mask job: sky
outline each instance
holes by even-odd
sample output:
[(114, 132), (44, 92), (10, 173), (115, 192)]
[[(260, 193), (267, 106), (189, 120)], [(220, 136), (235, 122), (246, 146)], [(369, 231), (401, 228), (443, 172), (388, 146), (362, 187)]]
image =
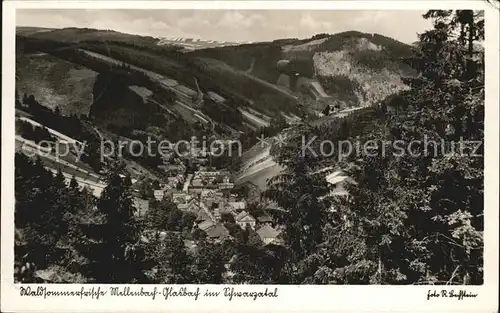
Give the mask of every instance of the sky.
[(107, 9), (95, 10), (73, 9), (19, 9), (16, 13), (16, 26), (32, 26), (53, 28), (76, 27), (83, 27), (101, 29), (109, 29), (121, 32), (158, 37), (172, 37), (197, 38), (206, 40), (229, 41), (243, 42), (248, 41), (267, 41), (284, 38), (307, 38), (319, 33), (327, 33), (332, 34), (344, 31), (354, 30), (364, 32), (381, 34), (407, 43), (411, 43), (417, 40), (417, 34), (431, 27), (431, 22), (422, 18), (423, 11), (400, 11), (322, 10), (181, 10), (139, 9), (129, 10)]

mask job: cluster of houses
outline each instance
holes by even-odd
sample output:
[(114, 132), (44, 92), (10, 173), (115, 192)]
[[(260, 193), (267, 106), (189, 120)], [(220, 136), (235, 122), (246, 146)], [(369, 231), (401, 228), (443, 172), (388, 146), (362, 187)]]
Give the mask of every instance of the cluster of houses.
[[(229, 223), (234, 223), (244, 230), (250, 228), (258, 234), (264, 244), (280, 244), (280, 226), (276, 224), (270, 216), (265, 213), (270, 211), (268, 207), (257, 210), (248, 207), (248, 203), (254, 203), (260, 199), (249, 195), (244, 200), (234, 193), (234, 184), (232, 180), (232, 174), (228, 171), (215, 169), (206, 165), (206, 155), (197, 150), (180, 157), (166, 156), (164, 167), (166, 178), (154, 192), (154, 197), (158, 202), (168, 198), (182, 211), (196, 216), (195, 224), (198, 229), (206, 233), (207, 238), (216, 241), (231, 238), (231, 234), (227, 227)], [(324, 177), (331, 187), (330, 193), (324, 196), (345, 197), (349, 195), (345, 184), (356, 184), (341, 171), (330, 168), (326, 168), (315, 173)], [(144, 216), (149, 208), (149, 201), (137, 198), (133, 200), (139, 216)], [(345, 222), (348, 227), (350, 223), (345, 216)], [(187, 167), (192, 168), (188, 172)]]
[[(229, 223), (234, 223), (244, 230), (250, 228), (258, 234), (264, 244), (280, 244), (280, 232), (270, 216), (265, 214), (265, 210), (256, 211), (248, 208), (248, 199), (243, 199), (233, 192), (234, 186), (232, 175), (229, 171), (214, 169), (208, 165), (210, 156), (199, 149), (191, 149), (182, 155), (170, 154), (164, 151), (162, 155), (164, 163), (162, 167), (166, 177), (156, 188), (153, 193), (156, 201), (167, 199), (171, 200), (179, 210), (196, 216), (195, 225), (198, 229), (206, 233), (207, 238), (216, 241), (232, 238), (230, 232), (225, 225)], [(144, 217), (149, 209), (149, 201), (138, 198), (134, 198), (134, 204), (137, 209), (137, 215)]]
[[(161, 189), (154, 190), (154, 197), (158, 202), (168, 197), (181, 211), (192, 213), (196, 218), (196, 227), (206, 233), (207, 238), (216, 241), (220, 241), (231, 238), (230, 232), (224, 225), (230, 219), (243, 230), (250, 228), (258, 234), (264, 244), (278, 244), (280, 232), (274, 228), (271, 217), (262, 213), (257, 217), (247, 211), (247, 202), (243, 199), (239, 199), (237, 195), (231, 192), (235, 186), (231, 180), (229, 172), (209, 168), (201, 166), (194, 173), (185, 175), (177, 172), (177, 168), (172, 168), (171, 174)], [(134, 202), (138, 216), (144, 216), (149, 208), (149, 201), (135, 198)]]
[[(207, 238), (214, 241), (220, 241), (231, 238), (230, 232), (226, 226), (228, 222), (236, 224), (243, 230), (250, 228), (257, 233), (264, 245), (273, 244), (278, 245), (282, 242), (280, 225), (276, 225), (275, 221), (266, 213), (275, 208), (273, 203), (261, 204), (260, 210), (251, 209), (248, 205), (247, 199), (240, 199), (238, 195), (232, 193), (235, 184), (231, 181), (229, 172), (212, 169), (200, 166), (197, 171), (182, 178), (182, 188), (155, 190), (155, 198), (160, 201), (168, 196), (180, 211), (192, 213), (196, 217), (195, 222), (197, 228), (206, 233)], [(331, 186), (331, 191), (325, 196), (348, 197), (348, 192), (346, 186), (357, 183), (340, 171), (335, 171), (324, 176), (326, 180)], [(148, 211), (148, 200), (135, 199), (134, 204), (142, 216)], [(350, 227), (350, 221), (344, 216), (345, 227)], [(316, 174), (325, 175), (322, 170)], [(335, 211), (334, 207), (330, 208)]]
[(243, 229), (250, 228), (257, 231), (263, 242), (267, 244), (274, 243), (278, 241), (279, 232), (272, 227), (272, 219), (266, 215), (254, 217), (247, 210), (247, 201), (238, 198), (237, 195), (231, 193), (234, 186), (230, 179), (230, 173), (223, 171), (217, 171), (201, 168), (191, 176), (189, 185), (180, 192), (172, 194), (172, 199), (179, 209), (186, 212), (190, 212), (196, 215), (196, 219), (197, 227), (206, 233), (208, 238), (215, 240), (222, 240), (230, 237), (229, 231), (224, 225), (224, 215), (231, 216), (235, 223)]

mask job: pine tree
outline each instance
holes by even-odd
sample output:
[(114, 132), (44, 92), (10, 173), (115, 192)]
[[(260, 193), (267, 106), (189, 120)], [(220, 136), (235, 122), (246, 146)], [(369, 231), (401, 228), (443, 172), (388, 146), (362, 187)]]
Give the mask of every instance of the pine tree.
[[(435, 77), (421, 82), (425, 89), (415, 89), (409, 94), (414, 106), (423, 109), (420, 115), (428, 116), (430, 124), (437, 126), (435, 137), (457, 142), (462, 139), (484, 142), (483, 132), (484, 124), (484, 57), (481, 52), (475, 50), (476, 43), (484, 39), (484, 19), (481, 12), (458, 10), (447, 13), (448, 19), (435, 18), (435, 31), (422, 34), (421, 41), (430, 48), (434, 47), (434, 51), (427, 49), (420, 51), (424, 58), (433, 58), (437, 54), (441, 62), (435, 68), (435, 63), (427, 62), (422, 63), (421, 70), (424, 74), (428, 72), (438, 73)], [(419, 244), (426, 247), (428, 256), (426, 272), (431, 279), (453, 283), (481, 283), (483, 213), (484, 209), (483, 198), (483, 157), (470, 156), (470, 151), (465, 151), (465, 155), (458, 153), (453, 155), (428, 158), (429, 169), (423, 172), (428, 178), (420, 188), (426, 188), (427, 210), (419, 215), (428, 219), (428, 224), (432, 227), (423, 228), (422, 239)], [(436, 32), (442, 29), (451, 34), (459, 32), (458, 37), (436, 36)], [(422, 133), (428, 129), (416, 124), (418, 132)], [(402, 125), (403, 134), (409, 132)], [(432, 12), (425, 15), (432, 17)]]
[(192, 265), (193, 261), (191, 256), (188, 252), (181, 236), (168, 232), (163, 237), (158, 233), (150, 240), (149, 244), (146, 244), (145, 252), (145, 264), (151, 264), (154, 270), (149, 276), (152, 282), (166, 284), (181, 284), (192, 283), (197, 278), (193, 276)]
[[(359, 168), (349, 173), (359, 182), (350, 191), (352, 199), (339, 208), (352, 219), (352, 228), (347, 232), (354, 235), (353, 243), (359, 244), (356, 260), (365, 264), (356, 271), (372, 283), (392, 283), (396, 282), (417, 283), (478, 283), (482, 281), (482, 240), (483, 184), (482, 159), (460, 154), (433, 154), (434, 146), (430, 146), (430, 154), (423, 145), (413, 148), (413, 156), (408, 153), (395, 158), (390, 149), (383, 155), (372, 157), (365, 156), (355, 162)], [(376, 131), (364, 136), (361, 140), (376, 139), (401, 140), (406, 143), (426, 138), (436, 142), (436, 151), (447, 148), (443, 141), (482, 140), (484, 93), (484, 84), (481, 58), (471, 59), (470, 42), (464, 41), (464, 35), (453, 37), (454, 29), (458, 27), (467, 32), (481, 33), (481, 21), (474, 22), (474, 26), (469, 25), (475, 13), (444, 11), (431, 11), (424, 16), (435, 19), (435, 28), (421, 35), (415, 56), (410, 63), (423, 74), (418, 78), (411, 80), (412, 89), (401, 95), (409, 104), (408, 109), (393, 116), (384, 124), (376, 127)]]
[[(441, 149), (449, 148), (445, 141), (473, 140), (483, 142), (484, 114), (484, 54), (476, 49), (476, 43), (484, 38), (484, 19), (479, 12), (453, 11), (431, 11), (423, 16), (434, 20), (434, 28), (422, 34), (414, 55), (408, 61), (421, 75), (406, 80), (413, 88), (387, 100), (391, 106), (400, 108), (397, 113), (385, 115), (375, 108), (363, 113), (368, 119), (363, 122), (361, 114), (332, 125), (331, 129), (302, 129), (304, 137), (319, 135), (318, 142), (323, 138), (336, 141), (350, 137), (363, 143), (373, 139), (381, 145), (387, 140), (394, 143), (397, 139), (407, 144), (415, 140), (434, 140), (437, 153), (433, 155), (434, 147), (415, 146), (399, 156), (392, 145), (373, 155), (352, 155), (339, 163), (335, 159), (339, 156), (300, 157), (300, 142), (279, 151), (279, 160), (287, 169), (272, 181), (268, 194), (282, 209), (275, 212), (276, 221), (285, 226), (284, 234), (285, 246), (291, 254), (286, 260), (284, 269), (294, 273), (292, 281), (311, 283), (402, 284), (407, 283), (453, 283), (476, 284), (482, 282), (483, 178), (483, 158), (457, 154), (441, 155)], [(357, 183), (348, 187), (349, 197), (328, 196), (328, 187), (321, 181), (329, 168), (342, 168)]]
[(73, 175), (70, 181), (70, 182), (69, 186), (70, 190), (74, 192), (79, 191), (79, 185), (74, 175)]
[(304, 272), (298, 271), (298, 264), (307, 256), (314, 253), (318, 244), (323, 241), (322, 236), (323, 228), (326, 222), (327, 205), (319, 198), (328, 191), (326, 181), (319, 179), (311, 174), (314, 160), (308, 156), (304, 156), (296, 149), (301, 145), (295, 142), (282, 149), (279, 160), (286, 168), (281, 174), (271, 179), (269, 188), (266, 192), (266, 197), (276, 202), (281, 209), (271, 212), (278, 225), (284, 225), (283, 237), (286, 245), (290, 252), (286, 271), (291, 275), (289, 279), (293, 282), (299, 283), (303, 280)]
[[(16, 261), (32, 263), (36, 269), (42, 269), (52, 264), (59, 264), (62, 260), (63, 249), (67, 227), (67, 223), (64, 216), (68, 207), (68, 194), (63, 175), (60, 171), (55, 177), (44, 168), (42, 161), (38, 158), (33, 162), (21, 154), (16, 154), (16, 196), (15, 225), (24, 242), (23, 247), (16, 247), (16, 256), (21, 258)], [(17, 248), (21, 249), (18, 254)]]
[(134, 218), (134, 213), (135, 209), (132, 202), (132, 197), (129, 189), (131, 184), (130, 178), (121, 179), (118, 173), (116, 172), (110, 175), (107, 187), (103, 191), (97, 205), (99, 212), (103, 215), (104, 223), (97, 225), (99, 244), (95, 245), (92, 255), (89, 258), (93, 264), (91, 271), (92, 277), (98, 282), (130, 283), (136, 281), (143, 281), (144, 278), (141, 266), (141, 252), (138, 245), (139, 237), (137, 223)]
[(207, 284), (219, 284), (224, 283), (224, 274), (226, 271), (225, 264), (229, 261), (225, 255), (224, 250), (221, 244), (217, 244), (205, 241), (202, 241), (194, 261), (194, 265), (193, 270), (196, 283)]

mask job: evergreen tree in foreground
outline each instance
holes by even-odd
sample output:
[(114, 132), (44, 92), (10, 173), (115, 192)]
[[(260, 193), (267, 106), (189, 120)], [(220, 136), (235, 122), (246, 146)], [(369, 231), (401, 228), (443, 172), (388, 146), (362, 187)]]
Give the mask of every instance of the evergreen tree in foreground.
[[(352, 140), (359, 140), (361, 145), (372, 139), (378, 143), (378, 150), (360, 155), (353, 154), (341, 163), (333, 159), (337, 156), (311, 158), (297, 157), (301, 151), (281, 151), (279, 161), (288, 168), (271, 183), (269, 196), (283, 208), (283, 217), (280, 221), (285, 227), (285, 243), (292, 256), (286, 264), (295, 274), (292, 280), (298, 283), (351, 284), (482, 284), (483, 224), (483, 150), (481, 146), (473, 156), (472, 145), (460, 152), (456, 147), (453, 154), (451, 143), (469, 140), (484, 142), (484, 56), (477, 44), (484, 38), (484, 21), (481, 12), (463, 11), (430, 11), (423, 17), (433, 19), (435, 28), (422, 34), (414, 55), (409, 61), (420, 74), (418, 78), (408, 79), (411, 89), (390, 100), (390, 106), (399, 107), (398, 113), (379, 116), (371, 121), (369, 132), (365, 126), (359, 139), (348, 132)], [(337, 197), (324, 191), (323, 175), (314, 174), (329, 167), (343, 168), (356, 184), (348, 185), (349, 197)], [(402, 153), (391, 146), (382, 147), (385, 141), (391, 142), (402, 141), (406, 150)], [(433, 144), (407, 146), (411, 142), (425, 138)], [(321, 236), (311, 236), (311, 230), (322, 230)]]
[[(377, 131), (364, 136), (363, 140), (400, 140), (407, 145), (414, 140), (433, 142), (431, 146), (415, 145), (397, 157), (393, 148), (373, 156), (365, 156), (355, 162), (359, 167), (350, 173), (359, 184), (350, 189), (352, 199), (339, 207), (349, 215), (353, 226), (345, 231), (355, 235), (352, 241), (361, 247), (346, 269), (352, 268), (353, 262), (359, 265), (357, 275), (364, 274), (371, 283), (477, 284), (482, 282), (483, 181), (483, 165), (482, 148), (475, 152), (480, 156), (473, 156), (470, 147), (460, 152), (456, 144), (463, 140), (472, 140), (483, 143), (484, 111), (484, 83), (483, 58), (479, 51), (473, 51), (476, 41), (483, 39), (483, 20), (479, 12), (451, 11), (431, 11), (423, 16), (434, 20), (435, 28), (422, 34), (415, 55), (409, 62), (422, 74), (418, 78), (410, 80), (411, 89), (400, 96), (409, 104), (408, 109), (391, 116), (378, 125)], [(343, 242), (342, 238), (337, 236), (337, 242)]]
[(89, 259), (91, 260), (90, 275), (97, 282), (129, 283), (145, 281), (142, 271), (141, 259), (143, 254), (139, 245), (139, 231), (137, 223), (134, 218), (134, 208), (130, 191), (131, 182), (128, 176), (122, 179), (117, 172), (111, 174), (108, 181), (108, 185), (103, 191), (100, 198), (97, 203), (97, 209), (102, 215), (103, 222), (89, 227), (87, 234), (95, 240), (95, 244), (91, 244)]

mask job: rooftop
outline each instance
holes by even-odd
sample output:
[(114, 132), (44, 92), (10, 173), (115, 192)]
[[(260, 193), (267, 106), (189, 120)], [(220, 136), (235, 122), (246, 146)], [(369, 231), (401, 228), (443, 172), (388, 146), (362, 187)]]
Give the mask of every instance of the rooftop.
[(208, 219), (209, 220), (204, 220), (204, 221), (198, 224), (198, 228), (204, 231), (206, 231), (215, 226), (214, 222), (212, 220)]
[(250, 217), (248, 218), (254, 219), (253, 216), (251, 216), (248, 212), (244, 211), (240, 212), (237, 216), (236, 214), (235, 221), (240, 221), (245, 218)]
[(257, 220), (262, 223), (272, 222), (273, 220), (270, 216), (266, 215), (261, 215), (257, 217)]
[(244, 210), (246, 207), (246, 203), (243, 201), (232, 201), (228, 202), (228, 205), (235, 210)]
[(265, 225), (263, 226), (257, 230), (257, 233), (262, 239), (267, 238), (275, 238), (281, 233), (269, 225)]
[(213, 228), (207, 234), (209, 238), (226, 238), (230, 236), (229, 232), (226, 227), (219, 223)]

